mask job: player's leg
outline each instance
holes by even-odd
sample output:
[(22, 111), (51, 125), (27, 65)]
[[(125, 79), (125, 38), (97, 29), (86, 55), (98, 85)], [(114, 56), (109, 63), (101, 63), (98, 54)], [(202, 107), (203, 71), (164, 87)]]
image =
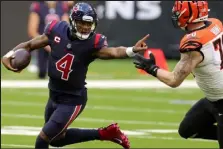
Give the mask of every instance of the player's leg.
[(82, 109), (82, 105), (72, 106), (65, 105), (61, 104), (58, 104), (53, 101), (52, 100), (52, 104), (55, 109), (50, 117), (49, 118), (50, 112), (45, 114), (46, 117), (45, 118), (46, 122), (42, 130), (38, 136), (36, 142), (35, 148), (37, 149), (44, 148), (48, 148), (49, 144), (54, 141), (58, 140), (60, 137), (64, 137), (64, 133), (65, 133), (67, 128), (71, 123), (78, 115), (81, 111)]
[(46, 77), (47, 69), (48, 52), (43, 49), (40, 49), (38, 52), (38, 71), (39, 69), (38, 76), (41, 80), (42, 79)]
[[(46, 126), (45, 131), (46, 129), (51, 133), (46, 133), (50, 138), (50, 145), (51, 145), (55, 147), (60, 147), (71, 144), (89, 141), (98, 140), (106, 140), (114, 142), (121, 145), (126, 148), (129, 148), (129, 144), (128, 139), (120, 130), (117, 124), (112, 124), (107, 127), (103, 128), (95, 129), (86, 129), (72, 128), (66, 129), (72, 122), (83, 110), (85, 106), (86, 102), (81, 105), (78, 105), (74, 107), (66, 105), (59, 105), (59, 106), (50, 119), (51, 119), (50, 126)], [(84, 102), (85, 101), (87, 100), (87, 94), (86, 91), (82, 97)], [(57, 129), (57, 132), (53, 131)], [(54, 134), (49, 134), (52, 133)]]
[[(73, 143), (97, 139), (99, 138), (99, 134), (97, 130), (91, 129), (92, 130), (71, 129), (67, 130), (67, 128), (72, 122), (83, 110), (85, 106), (87, 100), (87, 96), (85, 92), (84, 91), (83, 96), (61, 95), (61, 93), (55, 92), (50, 91), (50, 97), (54, 100), (50, 100), (47, 105), (45, 115), (45, 120), (46, 122), (40, 134), (37, 139), (36, 148), (47, 148), (49, 143), (50, 144), (54, 146), (62, 146)], [(64, 101), (69, 101), (70, 99), (82, 102), (75, 105), (76, 104), (63, 104)], [(53, 112), (52, 114), (52, 110), (54, 110)]]
[(56, 139), (51, 141), (50, 144), (51, 145), (55, 147), (61, 147), (72, 144), (83, 142), (91, 141), (96, 140), (107, 141), (111, 141), (120, 145), (127, 149), (130, 147), (129, 142), (127, 136), (123, 133), (121, 131), (117, 123), (115, 123), (106, 127), (97, 129), (85, 129), (71, 128), (67, 129), (66, 133), (63, 133), (63, 135)]
[(191, 108), (186, 114), (179, 127), (179, 129), (178, 131), (181, 137), (186, 138), (200, 138), (204, 139), (217, 140), (217, 126), (213, 124), (216, 123), (215, 117), (213, 115), (210, 111), (210, 109), (212, 106), (210, 102), (205, 98), (204, 98), (200, 100), (195, 104), (194, 104)]
[(45, 112), (44, 116), (45, 122), (46, 124), (48, 122), (51, 116), (55, 110), (57, 108), (54, 106), (54, 102), (49, 98), (49, 99), (45, 108)]
[(213, 102), (213, 104), (216, 112), (215, 116), (216, 114), (217, 124), (218, 140), (220, 148), (222, 149), (223, 147), (223, 99), (219, 100), (215, 102)]
[[(35, 145), (35, 148), (48, 148), (49, 144), (48, 138), (47, 138), (43, 132), (40, 132), (40, 133), (37, 137)], [(45, 123), (47, 123), (53, 113), (55, 109), (54, 104), (53, 106), (53, 102), (49, 97), (49, 99), (46, 105), (45, 110), (45, 114), (44, 119), (45, 117)]]

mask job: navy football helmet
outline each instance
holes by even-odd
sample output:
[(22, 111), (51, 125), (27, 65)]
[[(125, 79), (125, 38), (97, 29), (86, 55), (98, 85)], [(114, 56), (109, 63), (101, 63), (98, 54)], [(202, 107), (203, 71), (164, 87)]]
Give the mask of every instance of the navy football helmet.
[(71, 27), (72, 36), (76, 36), (78, 39), (83, 40), (90, 38), (94, 33), (96, 29), (98, 20), (96, 11), (90, 4), (82, 2), (78, 3), (76, 3), (73, 7), (70, 14), (69, 19)]

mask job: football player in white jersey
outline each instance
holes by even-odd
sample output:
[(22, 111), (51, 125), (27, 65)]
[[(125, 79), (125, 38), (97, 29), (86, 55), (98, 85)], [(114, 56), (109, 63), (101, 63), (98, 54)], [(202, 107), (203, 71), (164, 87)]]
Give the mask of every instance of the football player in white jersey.
[[(213, 18), (208, 18), (208, 5), (207, 1), (175, 1), (172, 11), (172, 19), (174, 26), (182, 29), (186, 31), (186, 35), (181, 40), (179, 49), (181, 56), (181, 58), (171, 73), (156, 66), (154, 54), (150, 53), (150, 58), (145, 58), (138, 54), (135, 55), (134, 60), (135, 67), (144, 70), (169, 86), (174, 88), (180, 85), (191, 72), (193, 74), (198, 85), (204, 93), (205, 97), (200, 100), (195, 104), (192, 107), (186, 114), (179, 127), (179, 133), (182, 138), (197, 138), (213, 140), (218, 140), (220, 148), (223, 149), (223, 28), (222, 23), (220, 20)], [(216, 121), (218, 125), (215, 125)]]

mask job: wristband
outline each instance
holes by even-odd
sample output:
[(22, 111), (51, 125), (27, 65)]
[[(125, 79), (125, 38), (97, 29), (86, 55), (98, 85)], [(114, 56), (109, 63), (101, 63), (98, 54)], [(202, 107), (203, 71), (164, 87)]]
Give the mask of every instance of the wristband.
[(14, 51), (12, 50), (8, 52), (4, 57), (8, 58), (11, 57), (14, 53)]
[(156, 65), (151, 66), (149, 69), (146, 69), (146, 72), (150, 74), (155, 77), (157, 77), (157, 73), (158, 69), (161, 69)]
[(128, 47), (126, 50), (126, 54), (130, 57), (136, 56), (135, 55), (135, 53), (133, 51), (133, 47)]

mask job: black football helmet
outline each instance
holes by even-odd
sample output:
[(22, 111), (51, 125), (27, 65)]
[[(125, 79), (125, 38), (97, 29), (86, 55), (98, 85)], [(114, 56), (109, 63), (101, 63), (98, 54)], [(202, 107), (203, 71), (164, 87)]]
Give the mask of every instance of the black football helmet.
[(94, 33), (96, 29), (98, 21), (97, 15), (96, 11), (90, 4), (82, 2), (79, 2), (74, 5), (72, 9), (69, 17), (71, 32), (72, 36), (74, 36), (81, 40), (85, 40), (91, 37)]

